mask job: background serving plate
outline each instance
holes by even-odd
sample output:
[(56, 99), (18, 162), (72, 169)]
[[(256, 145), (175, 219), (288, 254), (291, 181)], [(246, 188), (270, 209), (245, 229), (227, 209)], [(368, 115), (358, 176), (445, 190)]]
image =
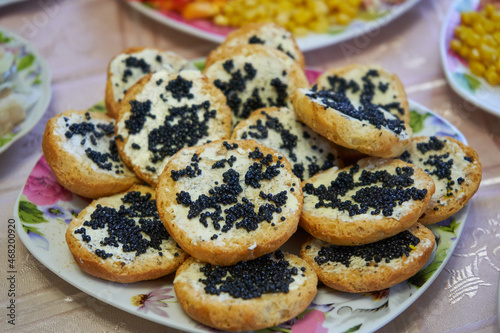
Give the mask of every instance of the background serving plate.
[(26, 118), (9, 133), (0, 138), (0, 153), (4, 151), (17, 140), (28, 133), (39, 121), (45, 112), (49, 104), (51, 95), (50, 74), (48, 66), (44, 60), (38, 53), (31, 43), (19, 36), (5, 29), (0, 27), (0, 44), (16, 55), (16, 64), (17, 70), (14, 74), (13, 80), (15, 85), (22, 86), (27, 93), (33, 96), (37, 96), (37, 100), (31, 107), (26, 110)]
[[(303, 52), (335, 44), (364, 34), (368, 34), (373, 31), (379, 29), (403, 14), (417, 4), (421, 0), (407, 0), (403, 3), (398, 5), (386, 6), (382, 5), (377, 11), (369, 12), (363, 12), (360, 17), (346, 26), (341, 26), (331, 27), (327, 33), (321, 34), (310, 33), (308, 36), (296, 38), (299, 47)], [(160, 11), (150, 7), (136, 0), (125, 0), (130, 6), (147, 16), (175, 29), (212, 41), (219, 43), (223, 41), (228, 33), (234, 29), (220, 26), (206, 20), (186, 20), (179, 14), (168, 11)]]
[(451, 6), (442, 25), (440, 39), (440, 51), (442, 63), (447, 80), (454, 91), (463, 98), (469, 102), (495, 115), (500, 116), (500, 86), (492, 86), (483, 78), (472, 74), (468, 66), (466, 61), (461, 58), (450, 49), (450, 42), (454, 35), (454, 30), (460, 23), (460, 14), (465, 11), (476, 11), (481, 0), (456, 0)]
[[(130, 284), (120, 284), (99, 279), (89, 275), (80, 270), (67, 247), (64, 234), (69, 223), (90, 201), (73, 194), (58, 184), (43, 156), (42, 156), (32, 171), (15, 205), (14, 214), (19, 237), (31, 253), (45, 266), (64, 280), (90, 295), (104, 302), (135, 315), (167, 326), (191, 332), (217, 332), (190, 319), (182, 310), (176, 299), (173, 287), (173, 275), (155, 280)], [(430, 286), (449, 260), (462, 232), (468, 213), (468, 205), (453, 217), (430, 227), (437, 239), (437, 245), (428, 264), (412, 278), (393, 287), (382, 291), (362, 294), (350, 294), (335, 291), (324, 286), (319, 287), (317, 296), (305, 312), (293, 319), (277, 326), (258, 331), (259, 333), (282, 332), (304, 333), (347, 332), (366, 332), (373, 331), (385, 325), (407, 308)], [(411, 125), (415, 135), (440, 135), (451, 136), (465, 143), (465, 137), (450, 123), (421, 105), (410, 101), (411, 117)], [(298, 231), (284, 246), (285, 250), (298, 254), (298, 246), (305, 236), (304, 232)], [(308, 79), (312, 82), (322, 73), (312, 70), (307, 70)], [(106, 111), (102, 102), (91, 108), (92, 111)], [(202, 67), (204, 61), (199, 61), (196, 65)]]

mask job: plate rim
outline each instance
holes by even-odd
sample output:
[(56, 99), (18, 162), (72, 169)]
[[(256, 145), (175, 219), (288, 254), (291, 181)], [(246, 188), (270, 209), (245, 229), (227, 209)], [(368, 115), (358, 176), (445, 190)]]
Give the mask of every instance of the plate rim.
[(6, 143), (0, 147), (0, 154), (7, 150), (12, 144), (29, 133), (39, 122), (48, 109), (52, 98), (52, 88), (51, 84), (52, 78), (52, 74), (49, 66), (46, 60), (40, 54), (33, 44), (23, 37), (6, 28), (0, 26), (0, 32), (5, 33), (24, 44), (29, 50), (29, 52), (34, 54), (41, 67), (42, 78), (45, 83), (40, 86), (41, 95), (38, 101), (33, 105), (31, 110), (26, 112), (27, 114), (26, 118), (19, 124), (16, 126), (20, 126), (29, 119), (32, 120), (32, 124), (22, 129), (17, 133)]
[[(304, 43), (307, 37), (296, 37), (297, 43), (302, 52), (307, 52), (333, 45), (364, 35), (378, 28), (383, 28), (407, 12), (423, 0), (407, 0), (396, 7), (386, 15), (382, 17), (366, 23), (354, 30), (347, 31), (347, 33), (341, 33), (333, 35), (326, 33), (320, 34), (310, 33), (309, 38), (316, 36), (328, 36), (332, 37), (316, 43)], [(138, 1), (130, 0), (123, 0), (130, 6), (145, 15), (157, 21), (170, 27), (212, 42), (219, 43), (225, 40), (225, 36), (215, 34), (201, 30), (182, 22), (181, 23), (173, 20), (153, 9), (147, 7)]]
[[(109, 305), (126, 312), (165, 326), (190, 332), (200, 333), (198, 332), (208, 332), (194, 327), (186, 327), (185, 324), (178, 324), (170, 318), (165, 321), (166, 318), (147, 315), (141, 312), (133, 310), (124, 306), (120, 303), (114, 303), (104, 297), (99, 295), (93, 290), (82, 290), (78, 284), (67, 277), (58, 273), (56, 267), (47, 266), (44, 259), (39, 256), (35, 245), (28, 237), (27, 233), (18, 231), (17, 234), (23, 244), (34, 257), (48, 269), (64, 281), (81, 291)], [(366, 328), (362, 328), (357, 332), (373, 331), (385, 326), (392, 321), (404, 311), (420, 297), (434, 282), (444, 269), (452, 255), (448, 253), (436, 272), (420, 287), (416, 290), (410, 298), (408, 298), (398, 305), (396, 310), (392, 310), (389, 315), (384, 316), (377, 320), (372, 321), (373, 324)], [(429, 112), (435, 116), (457, 133), (461, 140), (467, 142), (463, 133), (459, 130), (445, 118), (419, 103), (409, 100), (411, 109), (417, 108), (423, 112)], [(449, 252), (453, 253), (457, 245), (468, 218), (470, 206), (467, 204), (458, 214), (464, 215), (463, 220), (458, 227), (456, 236), (457, 240), (448, 249)], [(14, 216), (17, 230), (23, 229), (19, 216), (19, 204), (24, 191), (21, 189), (14, 206)], [(41, 154), (36, 163), (37, 163), (44, 154)], [(324, 327), (330, 331), (331, 327)]]
[[(487, 103), (483, 102), (458, 84), (453, 77), (453, 73), (449, 69), (447, 64), (448, 58), (448, 48), (446, 44), (447, 30), (450, 25), (451, 16), (453, 15), (458, 4), (468, 0), (454, 0), (450, 6), (447, 12), (444, 20), (441, 26), (439, 42), (440, 46), (440, 52), (441, 64), (447, 80), (450, 86), (455, 93), (470, 103), (483, 110), (497, 116), (500, 116), (500, 108), (495, 109), (494, 107)], [(482, 78), (477, 78), (484, 84), (494, 89), (499, 89), (490, 85), (487, 81)]]

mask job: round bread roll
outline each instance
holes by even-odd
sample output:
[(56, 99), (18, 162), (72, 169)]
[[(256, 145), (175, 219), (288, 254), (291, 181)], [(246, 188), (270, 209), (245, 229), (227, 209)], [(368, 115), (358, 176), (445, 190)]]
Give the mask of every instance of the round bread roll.
[(46, 160), (59, 183), (72, 192), (88, 198), (97, 198), (122, 192), (134, 185), (142, 182), (135, 174), (126, 167), (117, 150), (114, 129), (114, 120), (105, 114), (94, 112), (69, 110), (56, 116), (48, 121), (45, 128), (42, 145), (43, 150)]
[(231, 112), (227, 106), (225, 97), (207, 78), (198, 71), (185, 70), (177, 74), (161, 71), (155, 72), (141, 79), (138, 83), (128, 90), (117, 118), (116, 131), (119, 137), (117, 144), (120, 153), (126, 164), (130, 166), (140, 178), (155, 187), (158, 179), (168, 161), (176, 152), (185, 147), (200, 145), (216, 140), (229, 138), (231, 129)]
[(185, 69), (195, 69), (195, 67), (188, 61), (175, 53), (154, 48), (138, 47), (133, 47), (125, 50), (113, 58), (108, 65), (106, 89), (105, 90), (105, 101), (108, 115), (114, 118), (119, 114), (120, 103), (123, 99), (127, 90), (135, 84), (141, 78), (150, 73), (160, 70), (168, 70), (175, 73)]
[(353, 166), (339, 170), (334, 168), (318, 174), (302, 183), (304, 195), (304, 204), (300, 224), (307, 232), (316, 238), (337, 245), (360, 245), (374, 242), (394, 235), (414, 225), (426, 209), (435, 190), (434, 184), (430, 176), (419, 168), (399, 160), (375, 158), (364, 158)]
[(305, 69), (305, 60), (303, 55), (297, 44), (293, 34), (278, 24), (270, 22), (261, 22), (257, 23), (249, 23), (234, 31), (227, 35), (225, 41), (216, 49), (211, 53), (207, 59), (207, 64), (213, 64), (213, 59), (224, 47), (236, 47), (251, 44), (258, 44), (271, 47), (283, 52), (292, 59), (303, 69)]
[(415, 275), (429, 260), (435, 245), (435, 237), (431, 230), (418, 223), (416, 225), (394, 236), (369, 244), (357, 246), (338, 246), (330, 244), (312, 237), (303, 244), (300, 254), (303, 259), (311, 265), (317, 274), (320, 281), (327, 286), (336, 290), (353, 293), (371, 292), (389, 288)]
[(298, 120), (294, 111), (285, 107), (279, 108), (271, 107), (257, 110), (251, 114), (249, 118), (239, 123), (234, 129), (232, 135), (232, 139), (252, 139), (263, 145), (283, 153), (292, 165), (292, 170), (295, 175), (302, 180), (309, 178), (321, 171), (326, 170), (334, 166), (342, 166), (342, 162), (338, 157), (336, 145), (313, 131), (303, 123)]
[(154, 197), (154, 190), (145, 186), (136, 185), (127, 192), (95, 200), (87, 207), (71, 222), (66, 232), (66, 242), (78, 266), (84, 271), (99, 278), (122, 283), (130, 283), (145, 280), (155, 279), (175, 271), (188, 256), (169, 235), (159, 218)]
[(248, 330), (256, 330), (277, 325), (295, 317), (304, 311), (314, 298), (317, 292), (317, 276), (309, 265), (303, 260), (291, 254), (278, 251), (253, 260), (238, 263), (233, 266), (221, 267), (203, 263), (191, 257), (178, 269), (174, 282), (174, 288), (179, 302), (184, 311), (192, 318), (208, 326), (223, 330), (235, 331)]
[(471, 199), (478, 189), (482, 178), (482, 167), (477, 154), (474, 149), (450, 137), (444, 137), (438, 136), (426, 137), (425, 136), (413, 138), (410, 148), (399, 157), (404, 161), (415, 165), (426, 171), (432, 178), (436, 186), (436, 190), (427, 209), (418, 221), (425, 225), (436, 223), (444, 220), (456, 213)]
[(347, 148), (356, 150), (367, 155), (388, 158), (398, 156), (404, 152), (411, 140), (412, 130), (401, 120), (387, 111), (369, 103), (363, 106), (349, 99), (343, 94), (327, 91), (318, 91), (316, 85), (312, 90), (306, 89), (298, 89), (293, 98), (293, 105), (299, 119), (318, 133), (337, 144)]
[(343, 67), (330, 69), (317, 78), (317, 85), (319, 90), (333, 90), (334, 92), (343, 94), (354, 103), (361, 104), (361, 100), (367, 97), (371, 103), (384, 109), (405, 122), (409, 126), (410, 118), (410, 113), (408, 99), (403, 85), (398, 76), (395, 74), (388, 72), (380, 66), (372, 65), (367, 65), (353, 64)]
[(204, 72), (207, 76), (225, 95), (233, 116), (232, 121), (234, 126), (240, 121), (246, 119), (256, 109), (272, 106), (276, 107), (291, 106), (293, 94), (297, 88), (304, 88), (310, 86), (303, 70), (288, 56), (273, 48), (261, 45), (243, 45), (236, 47), (226, 47), (210, 56), (210, 63), (206, 64)]
[(240, 261), (253, 259), (276, 250), (291, 237), (297, 228), (303, 200), (299, 179), (293, 175), (290, 165), (283, 155), (252, 140), (236, 140), (232, 141), (216, 141), (200, 147), (185, 148), (171, 158), (160, 178), (157, 188), (158, 210), (166, 228), (184, 250), (199, 260), (216, 265), (232, 265)]

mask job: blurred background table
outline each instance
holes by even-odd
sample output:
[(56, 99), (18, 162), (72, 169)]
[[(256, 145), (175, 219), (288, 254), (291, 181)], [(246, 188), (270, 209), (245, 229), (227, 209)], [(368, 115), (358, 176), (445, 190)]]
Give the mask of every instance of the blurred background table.
[[(307, 66), (321, 69), (353, 63), (377, 63), (398, 74), (403, 82), (410, 98), (428, 107), (448, 120), (463, 132), (471, 145), (479, 154), (483, 167), (483, 179), (480, 189), (471, 202), (471, 210), (462, 236), (452, 258), (428, 290), (409, 308), (379, 331), (382, 332), (499, 332), (497, 300), (500, 264), (500, 119), (467, 103), (453, 92), (446, 82), (439, 57), (439, 35), (441, 23), (451, 1), (422, 0), (416, 7), (389, 25), (357, 39), (306, 53)], [(51, 103), (41, 122), (27, 135), (18, 141), (0, 156), (0, 249), (2, 273), (0, 275), (1, 309), (7, 308), (7, 219), (12, 218), (14, 204), (31, 170), (42, 153), (41, 144), (45, 123), (54, 115), (69, 109), (86, 109), (103, 98), (108, 60), (123, 49), (133, 46), (153, 46), (176, 52), (189, 59), (206, 56), (216, 44), (180, 32), (153, 21), (133, 10), (122, 1), (81, 0), (77, 1), (54, 0), (20, 1), (0, 9), (0, 25), (30, 40), (47, 60), (51, 68), (53, 95)], [(48, 270), (31, 255), (18, 239), (17, 246), (17, 318), (15, 327), (8, 325), (3, 310), (0, 331), (45, 332), (61, 331), (70, 332), (180, 332), (129, 314), (97, 300), (73, 287)]]

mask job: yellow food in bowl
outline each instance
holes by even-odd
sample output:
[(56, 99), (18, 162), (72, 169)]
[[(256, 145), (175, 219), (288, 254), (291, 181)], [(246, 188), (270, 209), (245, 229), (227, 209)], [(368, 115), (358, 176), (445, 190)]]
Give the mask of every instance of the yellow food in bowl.
[(325, 33), (331, 25), (347, 25), (358, 15), (363, 0), (232, 0), (227, 2), (222, 6), (219, 14), (214, 18), (214, 22), (219, 25), (239, 27), (251, 22), (273, 22), (279, 24), (297, 36), (303, 36), (310, 32)]
[(461, 13), (461, 23), (455, 30), (455, 36), (450, 43), (450, 49), (468, 61), (470, 71), (474, 74), (485, 78), (487, 82), (493, 85), (500, 85), (500, 11), (496, 9), (494, 5), (488, 4), (484, 9), (478, 12), (473, 11)]

